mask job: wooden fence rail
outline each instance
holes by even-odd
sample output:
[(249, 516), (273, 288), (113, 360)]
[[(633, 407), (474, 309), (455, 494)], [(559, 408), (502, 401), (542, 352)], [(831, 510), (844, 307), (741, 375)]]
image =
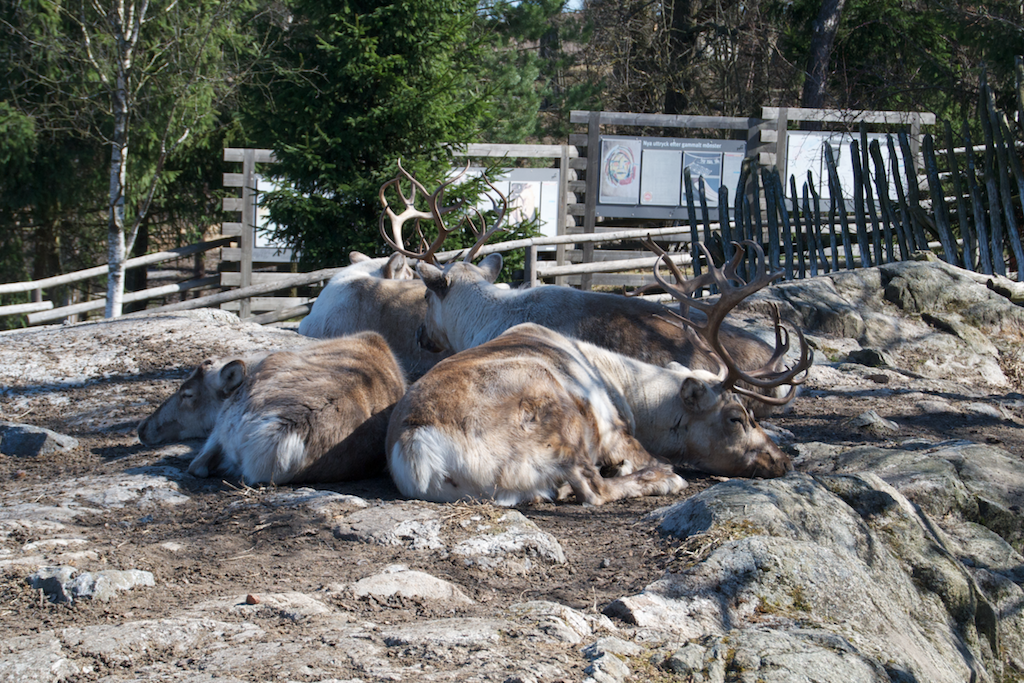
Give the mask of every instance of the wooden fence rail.
[[(89, 301), (55, 308), (52, 301), (46, 301), (0, 306), (0, 317), (27, 313), (29, 325), (63, 319), (76, 314), (103, 309), (106, 301), (104, 297)], [(33, 281), (0, 284), (0, 294), (32, 292), (83, 281), (108, 274), (108, 266), (98, 266), (92, 268)], [(238, 239), (234, 236), (226, 236), (169, 250), (126, 259), (127, 269), (174, 260), (225, 246)], [(215, 287), (219, 278), (204, 278), (124, 294), (125, 303), (165, 296), (171, 293)]]
[[(748, 191), (735, 199), (731, 220), (727, 211), (722, 215), (720, 253), (727, 259), (731, 254), (730, 240), (751, 239), (763, 245), (770, 264), (791, 279), (909, 259), (916, 251), (932, 250), (947, 262), (981, 274), (1006, 276), (1008, 268), (1017, 281), (1024, 281), (1024, 254), (1019, 217), (1024, 209), (1024, 174), (1018, 149), (1019, 132), (1011, 129), (1009, 119), (994, 107), (990, 91), (982, 84), (984, 146), (973, 146), (968, 122), (963, 122), (960, 147), (954, 146), (951, 126), (945, 123), (940, 148), (932, 134), (923, 133), (920, 156), (905, 132), (886, 136), (889, 164), (887, 168), (878, 139), (869, 141), (862, 124), (859, 137), (850, 143), (854, 187), (841, 189), (837, 165), (830, 146), (823, 147), (831, 201), (826, 202), (816, 194), (814, 179), (787, 178), (791, 199), (786, 199), (778, 169), (761, 168), (759, 174), (746, 167), (741, 185)], [(691, 228), (696, 242), (698, 220), (708, 221), (700, 211), (691, 211)], [(687, 182), (687, 202), (693, 208), (692, 190)], [(705, 227), (704, 241), (718, 239)], [(852, 202), (844, 199), (842, 190), (852, 191)], [(703, 266), (698, 259), (693, 266), (698, 273)], [(899, 172), (898, 158), (902, 158), (904, 173)]]
[[(955, 141), (952, 126), (945, 122), (940, 136), (923, 133), (920, 148), (906, 130), (870, 141), (863, 122), (850, 147), (854, 187), (843, 188), (830, 144), (823, 147), (829, 198), (820, 197), (810, 173), (806, 179), (782, 175), (777, 168), (758, 165), (758, 157), (747, 158), (742, 170), (738, 193), (730, 199), (727, 187), (720, 187), (718, 214), (712, 223), (703, 185), (684, 177), (687, 224), (659, 228), (611, 229), (597, 225), (586, 233), (533, 238), (483, 246), (479, 255), (527, 249), (526, 285), (574, 274), (587, 279), (595, 272), (649, 271), (654, 259), (640, 251), (631, 260), (609, 255), (609, 260), (594, 263), (594, 244), (620, 242), (635, 244), (641, 236), (666, 238), (671, 244), (690, 243), (689, 253), (673, 251), (672, 258), (698, 275), (707, 268), (706, 258), (695, 250), (696, 242), (706, 243), (717, 262), (733, 257), (733, 241), (752, 240), (763, 246), (769, 265), (791, 279), (909, 259), (923, 249), (971, 272), (993, 276), (1001, 289), (1020, 292), (1022, 285), (1009, 286), (1006, 274), (1024, 283), (1024, 245), (1021, 238), (1024, 190), (1024, 171), (1019, 150), (1021, 134), (1014, 120), (996, 109), (991, 92), (982, 81), (979, 112), (983, 140), (975, 144), (967, 120)], [(106, 265), (29, 282), (0, 284), (0, 294), (33, 292), (37, 301), (0, 307), (0, 316), (26, 315), (30, 325), (104, 308), (103, 298), (57, 308), (40, 298), (41, 290), (106, 275)], [(214, 306), (326, 281), (341, 268), (330, 268), (236, 289), (150, 309), (146, 313)], [(127, 260), (127, 268), (144, 266), (222, 247), (240, 238), (234, 235)], [(222, 286), (212, 277), (125, 294), (125, 302), (146, 300), (178, 292)], [(554, 245), (563, 251), (572, 244), (582, 251), (584, 263), (538, 261), (537, 248)], [(310, 303), (243, 319), (264, 323), (301, 316), (310, 310)], [(663, 125), (678, 120), (656, 115), (617, 115), (630, 125)], [(593, 192), (592, 178), (583, 182), (571, 181), (568, 190)], [(587, 171), (586, 157), (567, 161), (571, 168)], [(437, 254), (442, 261), (460, 257), (462, 249)], [(738, 274), (753, 272), (752, 253)], [(750, 120), (728, 120), (729, 127), (748, 125)], [(596, 150), (595, 140), (588, 140), (588, 150)]]

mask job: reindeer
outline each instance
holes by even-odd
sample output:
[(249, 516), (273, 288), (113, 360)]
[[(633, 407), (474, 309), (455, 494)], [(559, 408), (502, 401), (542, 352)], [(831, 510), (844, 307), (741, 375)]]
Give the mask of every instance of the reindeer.
[[(473, 229), (479, 238), (463, 259), (440, 266), (435, 257), (436, 251), (451, 231), (444, 223), (444, 209), (432, 205), (431, 215), (438, 227), (438, 238), (421, 252), (402, 249), (402, 224), (399, 216), (392, 223), (392, 236), (382, 232), (385, 239), (397, 251), (418, 262), (417, 269), (427, 290), (425, 321), (416, 333), (419, 345), (433, 352), (460, 352), (488, 341), (515, 325), (529, 321), (651, 364), (666, 366), (673, 361), (690, 368), (716, 371), (718, 363), (679, 328), (666, 320), (671, 310), (660, 303), (605, 293), (583, 291), (567, 287), (547, 286), (511, 290), (493, 285), (503, 264), (501, 254), (490, 254), (475, 266), (472, 261), (489, 238), (499, 230), (505, 206), (499, 211), (493, 227), (486, 231)], [(723, 344), (740, 368), (760, 368), (772, 355), (772, 348), (754, 333), (727, 323), (721, 330)], [(770, 411), (769, 404), (756, 401), (750, 402), (761, 418)], [(418, 184), (411, 176), (403, 171), (413, 184)]]
[[(426, 243), (419, 222), (425, 218), (442, 224), (444, 215), (462, 208), (461, 202), (442, 207), (444, 193), (465, 171), (443, 183), (432, 193), (405, 171), (398, 161), (399, 175), (383, 184), (379, 190), (379, 198), (383, 208), (379, 225), (380, 232), (395, 252), (389, 257), (371, 258), (357, 251), (350, 252), (351, 264), (333, 276), (315, 301), (310, 312), (300, 323), (299, 334), (317, 338), (338, 337), (366, 330), (378, 331), (386, 340), (411, 380), (415, 380), (451, 352), (440, 349), (428, 349), (417, 343), (415, 332), (422, 324), (426, 313), (425, 286), (408, 264), (407, 255), (414, 254), (419, 258), (434, 262), (434, 253), (444, 239), (443, 235), (428, 252), (412, 252), (405, 247), (400, 228), (408, 219), (414, 219), (420, 241)], [(392, 209), (385, 194), (393, 186), (405, 207), (398, 214)], [(421, 191), (429, 200), (430, 212), (416, 208), (417, 195)], [(398, 226), (395, 240), (387, 234), (385, 219)], [(412, 181), (412, 192), (407, 196), (400, 185), (404, 177)]]
[(382, 336), (372, 331), (354, 335), (318, 342), (296, 349), (248, 356), (207, 359), (189, 375), (176, 392), (138, 426), (139, 441), (148, 446), (190, 438), (206, 437), (206, 441), (188, 468), (190, 473), (203, 479), (215, 471), (248, 483), (328, 482), (363, 478), (378, 474), (385, 466), (384, 442), (390, 412), (407, 387), (401, 368)]
[(397, 252), (390, 257), (372, 258), (354, 250), (350, 254), (351, 264), (333, 276), (315, 301), (309, 314), (299, 324), (299, 334), (316, 338), (333, 338), (370, 330), (381, 333), (411, 380), (415, 380), (440, 360), (448, 356), (449, 352), (428, 350), (417, 343), (414, 331), (422, 324), (426, 314), (425, 287), (409, 266), (405, 256)]
[[(728, 476), (777, 477), (792, 469), (791, 460), (769, 438), (738, 399), (738, 395), (778, 405), (791, 400), (814, 356), (799, 330), (800, 358), (790, 367), (778, 368), (791, 341), (775, 310), (776, 346), (763, 368), (748, 372), (739, 368), (721, 342), (722, 319), (744, 298), (772, 281), (771, 274), (737, 286), (733, 268), (712, 270), (722, 295), (714, 306), (697, 302), (680, 286), (670, 289), (682, 302), (682, 313), (666, 312), (667, 323), (680, 327), (706, 355), (716, 360), (716, 372), (686, 368), (672, 361), (667, 368), (650, 364), (532, 323), (518, 324), (496, 337), (442, 361), (410, 388), (393, 413), (387, 436), (388, 467), (403, 495), (439, 502), (485, 498), (504, 505), (559, 498), (566, 484), (579, 502), (594, 505), (627, 497), (677, 493), (687, 484), (673, 472), (673, 465), (686, 465), (714, 474)], [(761, 390), (789, 385), (785, 395), (767, 395), (736, 385), (741, 380)], [(688, 315), (691, 307), (704, 311), (704, 321)]]

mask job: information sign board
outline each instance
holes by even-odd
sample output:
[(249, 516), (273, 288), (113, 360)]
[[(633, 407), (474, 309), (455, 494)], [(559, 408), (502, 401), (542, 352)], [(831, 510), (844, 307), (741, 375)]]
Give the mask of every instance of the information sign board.
[[(494, 177), (494, 185), (508, 200), (508, 209), (505, 219), (506, 225), (513, 225), (535, 218), (539, 219), (539, 230), (542, 236), (556, 236), (559, 199), (559, 168), (516, 168), (506, 170), (501, 174)], [(479, 209), (488, 210), (492, 208), (489, 196), (494, 193), (489, 190), (480, 198)], [(471, 167), (467, 173), (466, 177), (477, 177), (485, 170), (481, 167)], [(556, 249), (553, 245), (538, 247), (541, 251)], [(501, 201), (495, 195), (493, 199)]]
[[(831, 197), (824, 149), (826, 144), (831, 147), (844, 200), (852, 202), (854, 183), (850, 144), (853, 139), (860, 139), (859, 133), (851, 133), (820, 131), (787, 131), (787, 141), (786, 174), (796, 178), (797, 190), (802, 200), (802, 186), (808, 182), (808, 171), (810, 171), (814, 189), (824, 201)], [(885, 168), (890, 200), (897, 200), (892, 170), (893, 165), (889, 155), (886, 133), (868, 133), (867, 137), (868, 143), (878, 139)], [(905, 173), (902, 154), (896, 153), (896, 165), (905, 188)], [(791, 199), (791, 188), (787, 177), (785, 184), (785, 195)], [(870, 166), (870, 173), (874, 173), (874, 162)]]
[(728, 189), (730, 198), (735, 198), (746, 148), (745, 141), (704, 139), (601, 136), (599, 194), (596, 205), (596, 216), (678, 219), (687, 217), (687, 206), (683, 172), (688, 169), (691, 177), (695, 207), (699, 206), (699, 187), (703, 186), (711, 218), (717, 219), (720, 191), (723, 186)]

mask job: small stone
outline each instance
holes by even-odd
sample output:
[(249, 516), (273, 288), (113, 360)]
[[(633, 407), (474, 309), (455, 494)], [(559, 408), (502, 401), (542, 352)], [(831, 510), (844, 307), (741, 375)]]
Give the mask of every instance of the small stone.
[(52, 602), (59, 603), (69, 603), (73, 601), (73, 597), (66, 584), (70, 583), (78, 570), (74, 567), (66, 566), (50, 566), (41, 568), (36, 572), (26, 578), (26, 582), (34, 589), (40, 590), (49, 597)]
[(687, 675), (702, 671), (706, 652), (705, 648), (695, 643), (690, 643), (677, 650), (664, 661), (662, 665), (663, 668), (673, 673)]
[(255, 605), (260, 603), (260, 599), (256, 596), (252, 594), (247, 594), (245, 602), (250, 605)]
[(79, 443), (75, 438), (43, 428), (29, 425), (6, 422), (0, 422), (0, 453), (15, 457), (34, 457), (55, 452), (65, 452), (78, 447)]
[(867, 348), (854, 351), (848, 354), (848, 362), (855, 363), (869, 367), (878, 367), (893, 366), (892, 360), (883, 352), (875, 349)]
[(899, 431), (899, 427), (896, 423), (880, 416), (875, 410), (870, 410), (856, 417), (850, 419), (845, 422), (848, 426), (861, 429), (877, 435), (881, 435), (893, 433)]
[(130, 590), (136, 587), (155, 587), (155, 579), (150, 571), (134, 570), (104, 570), (96, 572), (87, 572), (79, 575), (67, 584), (67, 589), (75, 599), (87, 598), (104, 602), (108, 602), (120, 592)]
[(600, 566), (602, 568), (609, 568), (611, 565), (611, 561), (609, 558), (605, 558), (601, 561)]

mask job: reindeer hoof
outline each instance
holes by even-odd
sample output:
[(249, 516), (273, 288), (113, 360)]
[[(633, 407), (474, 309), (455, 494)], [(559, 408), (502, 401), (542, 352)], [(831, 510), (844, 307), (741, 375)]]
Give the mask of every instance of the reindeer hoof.
[(665, 482), (667, 490), (666, 489), (665, 494), (671, 494), (678, 493), (685, 489), (688, 485), (687, 481), (678, 475), (672, 474)]
[(189, 474), (195, 477), (200, 478), (208, 478), (209, 474), (208, 468), (205, 466), (190, 466), (188, 469)]

